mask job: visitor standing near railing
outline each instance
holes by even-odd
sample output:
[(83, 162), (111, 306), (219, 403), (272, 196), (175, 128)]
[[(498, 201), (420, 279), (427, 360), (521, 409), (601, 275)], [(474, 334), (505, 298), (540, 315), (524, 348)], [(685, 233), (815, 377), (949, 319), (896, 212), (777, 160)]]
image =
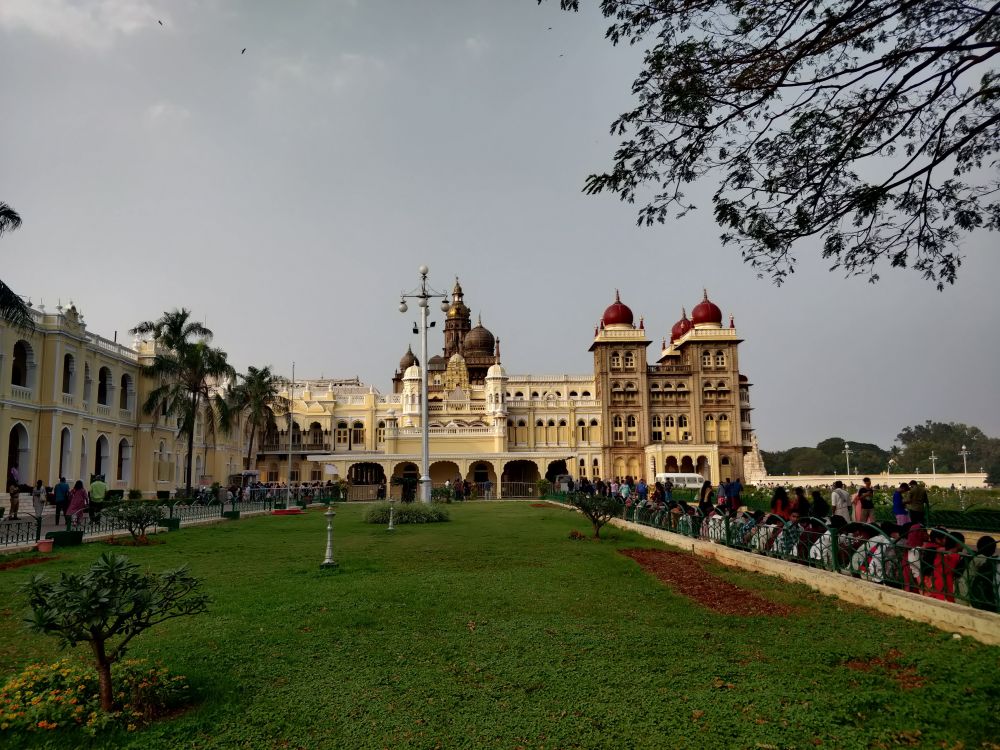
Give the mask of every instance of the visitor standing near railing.
[(906, 506), (906, 499), (909, 489), (909, 485), (905, 481), (893, 492), (892, 501), (892, 511), (896, 519), (897, 523), (901, 525), (907, 523), (911, 520)]
[(875, 519), (874, 510), (874, 491), (869, 477), (864, 477), (862, 486), (859, 489), (857, 495), (857, 506), (858, 512), (854, 520), (865, 523), (874, 523)]
[(103, 506), (103, 502), (107, 494), (108, 488), (103, 475), (96, 475), (90, 486), (88, 512), (91, 522), (95, 523), (99, 523), (100, 519), (100, 512)]
[(848, 522), (851, 520), (850, 510), (851, 500), (849, 493), (845, 488), (842, 481), (836, 480), (833, 485), (833, 489), (831, 495), (831, 502), (834, 514), (842, 518)]
[(60, 515), (67, 517), (70, 488), (64, 476), (60, 479), (53, 489), (55, 510), (55, 524), (59, 524)]
[(67, 515), (72, 521), (74, 525), (79, 525), (80, 519), (84, 510), (88, 509), (89, 501), (88, 494), (81, 480), (77, 480), (69, 495), (69, 505), (67, 511)]
[(18, 482), (14, 480), (10, 480), (8, 484), (8, 490), (10, 501), (10, 511), (9, 520), (18, 520), (20, 489)]
[(39, 479), (32, 491), (32, 503), (35, 516), (41, 518), (44, 511), (46, 496), (46, 492), (43, 480)]
[(910, 520), (917, 523), (924, 523), (928, 506), (928, 498), (926, 489), (922, 483), (917, 480), (911, 480), (909, 483), (905, 503)]

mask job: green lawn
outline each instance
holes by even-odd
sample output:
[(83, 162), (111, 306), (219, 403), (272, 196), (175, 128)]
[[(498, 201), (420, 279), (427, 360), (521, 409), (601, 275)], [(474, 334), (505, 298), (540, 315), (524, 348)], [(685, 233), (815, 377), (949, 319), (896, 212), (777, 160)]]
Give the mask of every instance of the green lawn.
[[(562, 509), (535, 509), (525, 503), (451, 505), (451, 523), (398, 528), (394, 533), (362, 523), (363, 506), (338, 508), (334, 541), (339, 572), (321, 571), (326, 522), (318, 509), (302, 516), (257, 518), (172, 533), (165, 545), (125, 551), (131, 558), (157, 571), (186, 561), (214, 599), (208, 615), (171, 622), (138, 638), (132, 654), (157, 660), (191, 679), (200, 703), (186, 714), (133, 734), (120, 734), (94, 743), (100, 747), (271, 748), (749, 748), (986, 747), (1000, 739), (1000, 650), (902, 620), (879, 616), (768, 578), (713, 567), (720, 576), (798, 609), (798, 615), (785, 618), (720, 616), (676, 595), (615, 550), (657, 544), (610, 527), (603, 542), (569, 540), (570, 529), (587, 530), (582, 519)], [(65, 552), (63, 561), (0, 573), (0, 672), (10, 676), (29, 661), (56, 659), (55, 640), (28, 634), (19, 624), (24, 612), (15, 587), (33, 573), (83, 567), (108, 547), (92, 544)], [(859, 672), (844, 665), (850, 659), (873, 660), (895, 647), (925, 685), (905, 692), (882, 668)], [(85, 743), (79, 736), (56, 735), (43, 739), (62, 750)], [(29, 746), (24, 737), (0, 736), (11, 746)]]

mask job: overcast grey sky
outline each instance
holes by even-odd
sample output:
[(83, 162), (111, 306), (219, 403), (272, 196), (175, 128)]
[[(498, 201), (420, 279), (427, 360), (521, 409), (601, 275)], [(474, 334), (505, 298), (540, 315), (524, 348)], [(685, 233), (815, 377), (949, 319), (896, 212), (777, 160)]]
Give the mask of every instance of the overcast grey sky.
[(36, 302), (75, 299), (92, 330), (109, 337), (170, 308), (186, 306), (205, 319), (237, 367), (267, 364), (302, 377), (357, 375), (384, 391), (407, 344), (414, 315), (397, 313), (399, 291), (416, 285), (418, 265), (429, 264), (432, 284), (444, 291), (459, 274), (470, 306), (502, 341), (504, 364), (516, 373), (589, 372), (592, 328), (618, 289), (657, 343), (705, 287), (727, 315), (733, 313), (742, 337), (741, 368), (753, 383), (754, 424), (763, 447), (777, 450), (837, 435), (888, 445), (901, 427), (928, 419), (969, 422), (1000, 436), (998, 325), (1000, 321), (1000, 236), (983, 234), (968, 239), (959, 283), (940, 294), (913, 272), (885, 271), (878, 286), (826, 271), (815, 243), (800, 247), (798, 271), (783, 288), (756, 278), (734, 249), (721, 249), (710, 208), (711, 183), (691, 191), (702, 210), (657, 229), (636, 229), (634, 207), (579, 192), (587, 174), (607, 167), (615, 144), (606, 133), (610, 121), (628, 105), (639, 51), (613, 48), (602, 38), (606, 23), (592, 7), (573, 15), (527, 0), (298, 0), (278, 3), (222, 0), (0, 0), (0, 70), (4, 70), (0, 126), (0, 198), (20, 211), (25, 224), (0, 244), (3, 280)]

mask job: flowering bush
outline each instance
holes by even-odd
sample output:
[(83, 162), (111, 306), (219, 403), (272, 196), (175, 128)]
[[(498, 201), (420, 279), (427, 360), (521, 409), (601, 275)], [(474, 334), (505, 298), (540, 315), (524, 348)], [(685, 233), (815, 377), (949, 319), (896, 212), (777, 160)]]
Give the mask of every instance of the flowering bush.
[(151, 667), (142, 660), (122, 660), (114, 670), (114, 690), (119, 710), (111, 713), (101, 711), (98, 674), (94, 668), (70, 659), (64, 659), (52, 664), (33, 664), (6, 683), (0, 691), (0, 732), (44, 731), (76, 726), (93, 735), (110, 725), (119, 725), (131, 731), (188, 702), (189, 687), (185, 678), (170, 674), (163, 667)]

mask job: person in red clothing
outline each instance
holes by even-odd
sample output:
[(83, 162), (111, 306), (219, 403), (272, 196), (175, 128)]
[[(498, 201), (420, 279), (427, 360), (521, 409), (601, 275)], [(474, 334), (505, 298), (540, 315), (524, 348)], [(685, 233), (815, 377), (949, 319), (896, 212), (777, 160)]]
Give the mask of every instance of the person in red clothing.
[(904, 526), (900, 536), (905, 538), (905, 551), (903, 569), (903, 590), (919, 593), (922, 587), (921, 556), (923, 547), (928, 541), (927, 530), (919, 523), (911, 523)]
[(770, 512), (778, 516), (787, 521), (789, 519), (792, 506), (787, 493), (784, 487), (777, 487), (774, 491), (770, 505)]

